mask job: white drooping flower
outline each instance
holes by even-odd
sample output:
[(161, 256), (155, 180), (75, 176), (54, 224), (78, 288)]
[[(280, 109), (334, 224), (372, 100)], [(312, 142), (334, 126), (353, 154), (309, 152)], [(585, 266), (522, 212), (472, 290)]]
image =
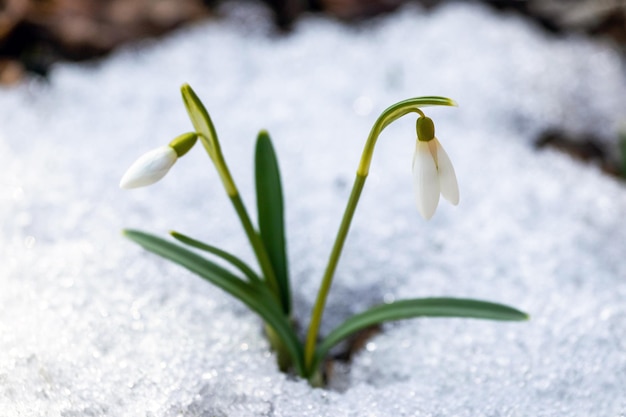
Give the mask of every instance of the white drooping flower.
[(417, 124), (418, 137), (413, 160), (414, 189), (418, 211), (427, 220), (434, 216), (441, 195), (453, 205), (457, 205), (459, 201), (459, 193), (457, 180), (453, 166), (447, 154), (434, 134), (434, 126), (431, 119), (424, 117), (419, 117)]
[(152, 150), (143, 155), (135, 161), (123, 176), (120, 182), (120, 188), (129, 189), (146, 186), (155, 183), (165, 176), (177, 160), (188, 152), (195, 144), (198, 138), (198, 134), (194, 132), (188, 132), (180, 135), (175, 138), (167, 145)]
[(163, 178), (178, 159), (178, 155), (173, 147), (166, 145), (152, 150), (146, 153), (136, 160), (124, 174), (120, 182), (120, 188), (129, 189), (146, 186), (154, 183)]

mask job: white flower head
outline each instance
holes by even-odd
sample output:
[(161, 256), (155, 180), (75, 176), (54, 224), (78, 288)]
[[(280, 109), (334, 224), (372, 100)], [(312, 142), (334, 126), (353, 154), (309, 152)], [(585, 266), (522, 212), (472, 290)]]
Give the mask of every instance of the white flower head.
[(126, 172), (123, 176), (120, 182), (120, 188), (129, 189), (146, 186), (154, 183), (163, 178), (178, 159), (178, 155), (174, 148), (168, 145), (165, 145), (147, 152), (135, 161)]
[(417, 120), (417, 128), (418, 138), (416, 142), (416, 147), (413, 159), (413, 165), (414, 189), (418, 211), (427, 220), (433, 216), (438, 205), (440, 194), (453, 205), (457, 205), (459, 201), (459, 193), (457, 180), (453, 166), (447, 154), (434, 134), (434, 124), (430, 118), (422, 116)]

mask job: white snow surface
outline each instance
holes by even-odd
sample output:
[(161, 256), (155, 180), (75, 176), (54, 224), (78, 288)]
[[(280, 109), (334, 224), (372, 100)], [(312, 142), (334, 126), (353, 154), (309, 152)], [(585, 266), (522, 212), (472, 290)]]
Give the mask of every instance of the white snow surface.
[[(611, 137), (626, 110), (626, 82), (622, 60), (610, 45), (573, 36), (556, 38), (523, 19), (471, 4), (454, 4), (427, 11), (413, 7), (354, 28), (318, 17), (306, 17), (288, 37), (269, 33), (267, 13), (256, 5), (239, 4), (223, 9), (224, 17), (160, 40), (138, 44), (97, 63), (56, 65), (49, 83), (32, 83), (0, 93), (0, 416), (386, 416), (497, 417), (512, 416), (625, 417), (626, 411), (626, 190), (623, 183), (557, 152), (535, 150), (531, 144), (541, 130), (554, 126)], [(443, 202), (431, 222), (421, 220), (414, 205), (410, 169), (415, 137), (414, 117), (403, 118), (383, 132), (336, 277), (321, 332), (327, 332), (350, 315), (375, 304), (408, 297), (435, 296), (474, 297), (513, 305), (531, 314), (531, 321), (513, 323), (455, 319), (418, 319), (385, 325), (348, 366), (338, 366), (329, 389), (314, 389), (301, 380), (280, 373), (261, 330), (261, 321), (241, 304), (185, 270), (148, 253), (122, 237), (119, 230), (128, 226), (163, 235), (174, 228), (254, 260), (214, 169), (200, 146), (185, 156), (159, 184), (135, 191), (118, 190), (119, 178), (137, 156), (192, 128), (177, 91), (182, 83), (190, 82), (213, 116), (227, 160), (250, 212), (254, 213), (252, 162), (256, 132), (268, 128), (278, 153), (285, 188), (289, 250), (297, 320), (306, 324), (316, 291), (350, 188), (365, 138), (377, 115), (391, 103), (417, 95), (444, 95), (458, 100), (459, 108), (426, 108), (436, 123), (438, 137), (455, 164), (462, 194), (458, 208)]]

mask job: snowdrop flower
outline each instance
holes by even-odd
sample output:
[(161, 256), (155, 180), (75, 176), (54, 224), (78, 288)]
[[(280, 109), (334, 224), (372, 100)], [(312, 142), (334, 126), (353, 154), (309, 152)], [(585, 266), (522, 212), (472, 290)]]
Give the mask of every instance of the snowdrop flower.
[(129, 189), (146, 186), (155, 183), (165, 176), (169, 170), (174, 164), (178, 158), (178, 156), (173, 148), (169, 146), (162, 146), (146, 153), (136, 160), (126, 172), (123, 176), (120, 182), (120, 188)]
[(153, 184), (163, 178), (175, 163), (179, 157), (183, 156), (195, 144), (197, 137), (197, 133), (187, 133), (177, 137), (168, 145), (154, 149), (144, 154), (133, 163), (123, 176), (119, 184), (120, 188), (129, 189), (141, 187)]
[(434, 134), (434, 124), (430, 118), (424, 116), (417, 119), (417, 142), (412, 165), (414, 181), (414, 188), (417, 207), (421, 215), (427, 220), (432, 217), (438, 205), (440, 194), (453, 205), (457, 205), (459, 201), (459, 191), (455, 171), (447, 154)]

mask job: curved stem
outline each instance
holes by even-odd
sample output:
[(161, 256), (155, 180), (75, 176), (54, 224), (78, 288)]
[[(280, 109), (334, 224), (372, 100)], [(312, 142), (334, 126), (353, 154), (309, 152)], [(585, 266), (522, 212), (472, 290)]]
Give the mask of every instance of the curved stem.
[(375, 145), (378, 137), (385, 127), (401, 117), (412, 112), (417, 113), (423, 118), (424, 114), (418, 107), (443, 105), (444, 106), (457, 106), (455, 101), (448, 98), (436, 96), (427, 96), (408, 99), (397, 103), (387, 108), (379, 117), (372, 128), (369, 135), (357, 170), (357, 174), (367, 176), (368, 174)]
[(457, 106), (453, 100), (443, 97), (432, 96), (408, 99), (395, 104), (386, 109), (378, 118), (372, 128), (366, 142), (358, 168), (356, 178), (327, 264), (313, 309), (305, 343), (305, 368), (308, 378), (315, 374), (314, 363), (317, 338), (327, 297), (332, 284), (332, 281), (358, 202), (368, 174), (376, 142), (381, 132), (390, 124), (399, 118), (412, 112), (424, 117), (424, 113), (418, 107), (423, 106), (440, 105)]

